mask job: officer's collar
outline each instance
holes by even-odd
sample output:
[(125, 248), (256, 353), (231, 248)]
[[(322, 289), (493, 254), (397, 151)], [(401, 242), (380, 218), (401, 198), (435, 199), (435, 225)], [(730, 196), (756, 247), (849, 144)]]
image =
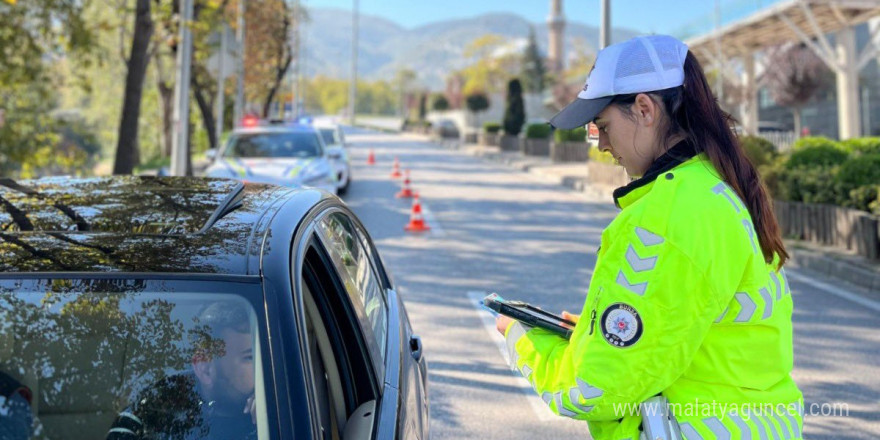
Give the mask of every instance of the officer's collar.
[(622, 187), (617, 188), (613, 193), (615, 205), (620, 208), (626, 207), (646, 193), (649, 188), (648, 184), (654, 181), (659, 175), (676, 167), (698, 154), (696, 147), (687, 140), (682, 140), (667, 150), (665, 153), (655, 160), (643, 176)]

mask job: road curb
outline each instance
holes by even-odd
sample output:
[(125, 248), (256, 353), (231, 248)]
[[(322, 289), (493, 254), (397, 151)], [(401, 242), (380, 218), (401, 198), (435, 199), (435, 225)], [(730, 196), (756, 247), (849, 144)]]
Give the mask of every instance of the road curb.
[[(787, 239), (786, 245), (791, 257), (790, 261), (791, 267), (809, 273), (816, 273), (835, 279), (864, 290), (880, 297), (880, 265), (855, 256), (829, 254), (827, 250), (811, 248), (805, 243)], [(562, 186), (584, 193), (596, 198), (607, 200), (611, 206), (613, 188), (604, 188), (600, 185), (591, 185), (586, 176), (561, 175), (548, 172), (546, 168), (553, 164), (547, 159), (525, 157), (515, 152), (507, 152), (493, 151), (492, 147), (472, 146), (465, 146), (459, 149), (467, 154), (504, 164), (519, 170), (539, 175)]]

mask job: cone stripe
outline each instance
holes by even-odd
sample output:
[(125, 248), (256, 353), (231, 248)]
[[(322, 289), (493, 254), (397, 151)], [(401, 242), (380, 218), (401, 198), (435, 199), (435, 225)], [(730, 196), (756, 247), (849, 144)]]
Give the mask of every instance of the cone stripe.
[(408, 223), (405, 227), (406, 231), (418, 232), (431, 230), (430, 228), (425, 222), (422, 215), (421, 203), (420, 205), (418, 194), (415, 194), (412, 209), (409, 225)]
[(410, 183), (411, 183), (410, 178), (410, 171), (406, 169), (405, 174), (404, 184), (402, 190), (396, 194), (395, 198), (408, 198), (413, 197), (414, 194), (411, 188)]

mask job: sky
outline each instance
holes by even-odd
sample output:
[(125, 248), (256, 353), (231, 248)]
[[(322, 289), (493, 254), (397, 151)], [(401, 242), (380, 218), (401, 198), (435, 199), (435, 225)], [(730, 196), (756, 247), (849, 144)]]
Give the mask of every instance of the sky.
[[(551, 0), (358, 0), (361, 13), (382, 17), (409, 28), (447, 19), (468, 18), (488, 13), (501, 12), (517, 14), (533, 22), (544, 22), (548, 15)], [(710, 0), (610, 0), (612, 27), (625, 27), (639, 32), (669, 34), (682, 38), (698, 35), (712, 30), (715, 24), (716, 1)], [(600, 0), (563, 0), (563, 11), (567, 20), (599, 26)], [(761, 8), (777, 3), (783, 0), (720, 0), (722, 24), (745, 17)], [(331, 7), (351, 10), (354, 0), (301, 0), (306, 7)]]

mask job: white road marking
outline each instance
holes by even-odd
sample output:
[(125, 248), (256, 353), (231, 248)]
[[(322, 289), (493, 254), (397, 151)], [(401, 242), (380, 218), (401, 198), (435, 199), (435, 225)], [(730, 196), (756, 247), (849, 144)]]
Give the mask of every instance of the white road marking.
[(435, 218), (430, 210), (424, 202), (420, 200), (422, 211), (423, 217), (426, 223), (431, 229), (427, 232), (434, 236), (443, 237), (447, 236), (445, 232), (438, 221)]
[(791, 278), (797, 281), (811, 285), (811, 286), (852, 302), (869, 308), (880, 313), (880, 303), (866, 298), (849, 291), (842, 287), (838, 286), (833, 286), (805, 275), (795, 272), (795, 270), (786, 270), (786, 274)]
[[(510, 366), (510, 361), (504, 337), (497, 331), (492, 313), (481, 305), (481, 301), (487, 294), (486, 292), (476, 291), (468, 291), (467, 295), (475, 309), (475, 311), (482, 321), (486, 330), (489, 334), (491, 340), (495, 343), (506, 363)], [(558, 420), (558, 418), (540, 398), (525, 378), (511, 367), (512, 374), (516, 377), (520, 386), (518, 387), (523, 393), (538, 419), (543, 422)]]

